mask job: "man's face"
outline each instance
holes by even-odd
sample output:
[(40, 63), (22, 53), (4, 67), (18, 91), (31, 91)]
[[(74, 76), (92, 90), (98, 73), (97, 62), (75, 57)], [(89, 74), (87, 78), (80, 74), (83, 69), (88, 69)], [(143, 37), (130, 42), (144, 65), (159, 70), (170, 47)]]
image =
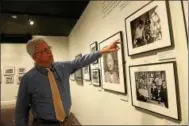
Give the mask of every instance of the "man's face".
[(44, 65), (48, 65), (53, 63), (54, 61), (52, 53), (49, 46), (48, 46), (46, 42), (42, 42), (42, 43), (36, 45), (35, 50), (33, 55), (33, 59), (38, 63)]

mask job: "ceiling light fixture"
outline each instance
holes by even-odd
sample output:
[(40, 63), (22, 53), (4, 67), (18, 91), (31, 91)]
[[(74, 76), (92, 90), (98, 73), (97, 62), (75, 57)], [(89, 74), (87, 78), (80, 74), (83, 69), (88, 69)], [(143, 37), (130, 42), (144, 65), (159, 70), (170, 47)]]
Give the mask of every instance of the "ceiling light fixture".
[(17, 16), (16, 15), (12, 15), (13, 20), (14, 19), (17, 19)]
[(30, 25), (34, 25), (34, 21), (30, 20), (29, 21)]

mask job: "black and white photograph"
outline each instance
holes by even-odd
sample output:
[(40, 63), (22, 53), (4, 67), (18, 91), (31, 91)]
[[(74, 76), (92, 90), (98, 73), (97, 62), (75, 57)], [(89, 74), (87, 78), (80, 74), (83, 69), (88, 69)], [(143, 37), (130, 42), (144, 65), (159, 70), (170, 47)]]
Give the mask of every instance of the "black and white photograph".
[(132, 44), (133, 48), (135, 48), (149, 44), (153, 43), (154, 42), (162, 39), (161, 20), (158, 14), (159, 13), (156, 13), (157, 6), (151, 9), (150, 10), (139, 17), (132, 21), (131, 22), (131, 26), (132, 40)]
[(13, 84), (14, 82), (14, 76), (5, 76), (5, 83), (8, 84)]
[(4, 75), (6, 76), (10, 75), (14, 75), (15, 73), (15, 69), (16, 68), (12, 67), (6, 66), (8, 67), (4, 67)]
[[(94, 52), (98, 50), (98, 45), (96, 40), (95, 42), (91, 43), (90, 46), (90, 52)], [(93, 64), (97, 64), (98, 62), (98, 60), (97, 60), (92, 63)]]
[(91, 83), (96, 86), (100, 86), (101, 85), (100, 78), (100, 73), (99, 69), (92, 69), (91, 74)]
[(130, 81), (132, 97), (132, 105), (136, 107), (140, 108), (155, 114), (159, 114), (176, 120), (180, 119), (178, 104), (179, 105), (178, 100), (177, 81), (176, 61), (171, 61), (169, 62), (157, 63), (145, 64), (129, 66)]
[(150, 2), (129, 16), (125, 18), (125, 23), (126, 35), (128, 47), (128, 55), (132, 55), (150, 51), (171, 46), (172, 46), (172, 35), (170, 29), (171, 31), (171, 23), (169, 18), (170, 14), (168, 12), (169, 7), (168, 6), (168, 2), (162, 1), (152, 1), (154, 2)]
[(114, 53), (110, 53), (103, 55), (103, 59), (104, 63), (103, 61), (104, 75), (105, 73), (104, 78), (106, 80), (103, 80), (107, 83), (114, 84), (119, 84), (120, 82), (119, 74), (118, 65), (118, 61), (117, 52), (112, 52)]
[(154, 104), (162, 106), (168, 108), (168, 104), (167, 89), (166, 83), (167, 83), (166, 79), (166, 75), (165, 71), (149, 71), (145, 72), (145, 71), (143, 72), (135, 72), (135, 79), (137, 95), (137, 100)]
[(83, 68), (83, 70), (84, 80), (89, 81), (91, 80), (90, 71), (90, 65)]
[(125, 68), (124, 60), (123, 45), (122, 32), (123, 31), (120, 31), (116, 33), (107, 38), (99, 43), (99, 49), (102, 49), (109, 45), (111, 43), (119, 39), (122, 44), (120, 44), (118, 45), (120, 49), (116, 52), (108, 53), (109, 54), (104, 54), (100, 59), (100, 63), (102, 79), (102, 88), (106, 90), (115, 91), (115, 92), (125, 94), (126, 92), (126, 85)]
[(22, 67), (19, 67), (18, 70), (18, 74), (25, 74), (26, 72), (26, 68)]

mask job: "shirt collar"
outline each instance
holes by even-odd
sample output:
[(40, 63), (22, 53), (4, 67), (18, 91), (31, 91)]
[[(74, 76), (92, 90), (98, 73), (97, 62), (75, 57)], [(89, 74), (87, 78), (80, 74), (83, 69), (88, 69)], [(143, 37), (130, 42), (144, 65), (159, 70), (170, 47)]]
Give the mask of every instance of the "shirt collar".
[[(40, 65), (36, 63), (35, 62), (35, 67), (37, 70), (43, 74), (47, 74), (48, 71), (47, 71), (46, 67)], [(55, 70), (54, 65), (52, 63), (51, 66), (50, 70), (53, 71)]]

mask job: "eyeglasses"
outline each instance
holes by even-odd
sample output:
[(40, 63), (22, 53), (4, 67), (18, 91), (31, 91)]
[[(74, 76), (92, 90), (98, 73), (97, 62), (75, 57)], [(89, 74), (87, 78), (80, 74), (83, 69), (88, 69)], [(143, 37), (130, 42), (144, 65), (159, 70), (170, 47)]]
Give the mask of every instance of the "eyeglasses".
[(41, 51), (34, 53), (34, 55), (46, 53), (50, 53), (52, 48), (51, 46), (48, 46), (48, 48), (46, 48)]

